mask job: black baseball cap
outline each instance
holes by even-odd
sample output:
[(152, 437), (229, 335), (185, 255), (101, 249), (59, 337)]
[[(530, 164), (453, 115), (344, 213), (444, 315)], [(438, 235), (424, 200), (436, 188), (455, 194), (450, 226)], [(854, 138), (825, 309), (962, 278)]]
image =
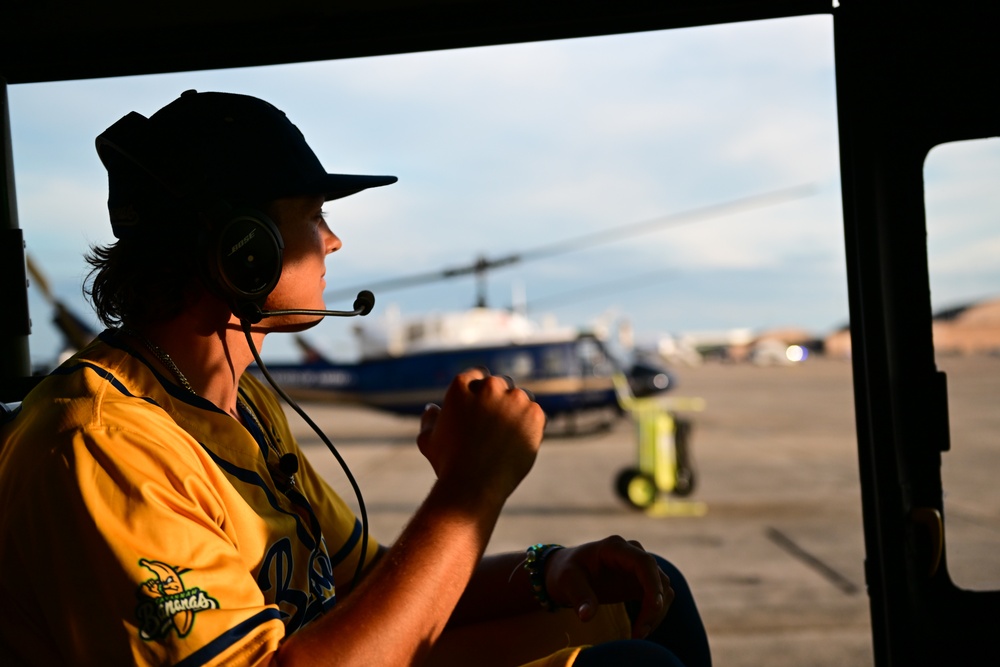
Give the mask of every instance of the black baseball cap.
[(132, 111), (97, 137), (96, 148), (109, 173), (109, 208), (114, 235), (120, 239), (141, 232), (141, 209), (167, 204), (197, 211), (211, 209), (221, 202), (231, 206), (260, 204), (283, 197), (303, 195), (323, 195), (327, 201), (398, 181), (395, 176), (357, 175), (327, 173), (299, 130), (280, 109), (263, 100), (247, 95), (189, 90), (148, 118)]

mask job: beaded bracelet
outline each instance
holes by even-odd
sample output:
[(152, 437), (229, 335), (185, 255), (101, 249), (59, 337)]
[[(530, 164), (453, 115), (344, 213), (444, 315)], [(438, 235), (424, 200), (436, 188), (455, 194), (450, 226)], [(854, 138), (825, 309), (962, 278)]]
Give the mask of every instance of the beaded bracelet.
[(523, 566), (529, 577), (529, 581), (534, 597), (542, 607), (548, 611), (554, 612), (558, 607), (548, 595), (545, 585), (545, 566), (548, 556), (558, 550), (564, 548), (560, 545), (550, 544), (535, 544), (527, 548), (525, 561)]

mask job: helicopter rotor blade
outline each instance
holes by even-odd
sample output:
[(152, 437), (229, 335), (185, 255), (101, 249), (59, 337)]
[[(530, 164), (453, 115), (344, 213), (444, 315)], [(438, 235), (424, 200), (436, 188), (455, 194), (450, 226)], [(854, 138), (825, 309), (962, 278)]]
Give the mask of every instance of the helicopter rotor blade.
[(814, 195), (817, 189), (815, 184), (800, 185), (736, 199), (602, 230), (582, 235), (573, 239), (549, 243), (526, 251), (492, 259), (481, 256), (471, 264), (425, 273), (399, 277), (368, 283), (362, 286), (328, 291), (326, 295), (330, 299), (345, 298), (358, 292), (359, 288), (382, 292), (427, 284), (452, 278), (468, 275), (483, 276), (486, 271), (529, 260), (534, 260), (574, 251), (598, 244), (617, 241), (630, 237), (653, 232), (665, 227), (698, 222), (771, 206), (788, 201)]
[(31, 277), (40, 290), (46, 301), (54, 305), (56, 300), (47, 280), (38, 268), (31, 256), (26, 254), (26, 262), (27, 268)]
[(678, 278), (678, 271), (671, 269), (665, 269), (642, 274), (619, 278), (610, 281), (549, 295), (533, 298), (532, 302), (527, 308), (528, 312), (538, 310), (541, 303), (547, 309), (557, 308), (597, 297), (624, 291), (631, 291), (643, 289), (654, 286), (661, 282)]
[(602, 243), (613, 242), (625, 238), (654, 232), (663, 228), (698, 222), (766, 207), (815, 194), (817, 187), (812, 183), (797, 186), (746, 197), (666, 215), (594, 232), (567, 241), (552, 243), (521, 253), (524, 259), (538, 259), (577, 250)]
[(473, 264), (448, 268), (430, 272), (375, 281), (366, 282), (364, 286), (355, 288), (346, 288), (327, 291), (325, 297), (335, 300), (356, 294), (360, 289), (367, 289), (376, 292), (381, 292), (423, 285), (472, 274), (481, 274), (488, 270), (515, 263), (521, 260), (520, 255), (511, 255), (506, 257), (495, 259), (480, 258)]

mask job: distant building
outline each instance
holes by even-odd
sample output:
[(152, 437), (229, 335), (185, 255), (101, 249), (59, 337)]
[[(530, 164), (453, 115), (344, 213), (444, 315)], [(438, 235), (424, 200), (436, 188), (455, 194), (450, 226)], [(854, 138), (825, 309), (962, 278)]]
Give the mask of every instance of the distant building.
[(845, 325), (827, 336), (824, 341), (824, 348), (826, 356), (833, 358), (849, 359), (851, 356), (851, 342), (849, 325)]
[(933, 323), (933, 335), (935, 351), (940, 354), (1000, 353), (1000, 299), (993, 299), (945, 311), (935, 316)]
[(805, 360), (809, 354), (823, 351), (824, 342), (810, 332), (800, 328), (789, 328), (774, 329), (758, 332), (753, 339), (742, 351), (737, 357), (762, 365), (789, 364)]
[[(1000, 354), (1000, 298), (995, 298), (944, 310), (934, 315), (932, 323), (932, 334), (936, 353), (944, 355), (959, 354)], [(825, 348), (827, 355), (832, 357), (849, 358), (851, 354), (850, 330), (847, 326), (827, 336), (825, 340)]]

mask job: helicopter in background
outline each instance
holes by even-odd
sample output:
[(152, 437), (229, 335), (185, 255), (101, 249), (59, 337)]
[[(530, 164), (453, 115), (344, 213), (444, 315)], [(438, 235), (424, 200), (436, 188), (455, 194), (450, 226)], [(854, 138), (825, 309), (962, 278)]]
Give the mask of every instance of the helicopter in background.
[[(509, 375), (519, 386), (530, 391), (549, 417), (610, 408), (621, 415), (621, 397), (614, 378), (625, 377), (632, 398), (646, 397), (672, 390), (677, 379), (661, 360), (635, 351), (628, 328), (624, 328), (614, 342), (604, 326), (583, 330), (532, 321), (526, 315), (527, 307), (499, 309), (487, 306), (486, 276), (489, 271), (654, 231), (668, 225), (687, 223), (773, 204), (813, 193), (807, 184), (595, 232), (570, 240), (551, 243), (528, 251), (495, 258), (480, 256), (467, 265), (378, 281), (365, 286), (378, 293), (472, 275), (477, 283), (475, 305), (467, 310), (403, 318), (392, 307), (375, 323), (362, 322), (353, 327), (361, 358), (348, 364), (332, 361), (300, 335), (296, 339), (305, 356), (301, 364), (266, 364), (273, 378), (297, 400), (359, 403), (396, 414), (419, 415), (428, 402), (439, 402), (455, 374), (474, 366), (484, 366), (494, 374)], [(359, 291), (355, 287), (327, 293), (327, 299), (339, 299)], [(633, 288), (641, 282), (632, 278)]]
[(452, 378), (458, 373), (480, 365), (494, 374), (510, 376), (518, 386), (530, 391), (549, 417), (602, 408), (617, 408), (618, 400), (613, 378), (617, 374), (624, 374), (635, 395), (648, 395), (672, 388), (676, 380), (667, 368), (644, 360), (625, 367), (609, 350), (606, 337), (596, 332), (536, 324), (521, 313), (476, 306), (466, 311), (424, 316), (393, 322), (392, 316), (381, 326), (355, 328), (363, 355), (358, 362), (338, 363), (331, 361), (301, 337), (296, 338), (306, 357), (298, 364), (266, 365), (273, 378), (292, 396), (300, 400), (356, 403), (397, 414), (419, 415), (428, 402), (440, 402)]

